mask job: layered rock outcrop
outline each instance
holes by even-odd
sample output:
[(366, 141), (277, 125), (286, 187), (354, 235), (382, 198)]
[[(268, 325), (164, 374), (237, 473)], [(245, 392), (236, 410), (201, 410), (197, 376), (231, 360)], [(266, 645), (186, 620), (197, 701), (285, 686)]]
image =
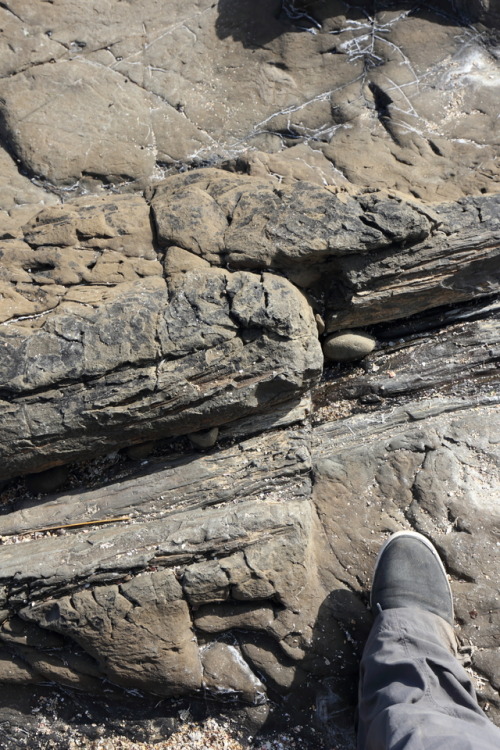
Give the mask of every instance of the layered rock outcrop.
[[(44, 747), (35, 702), (48, 693), (66, 696), (66, 721), (80, 728), (83, 714), (104, 733), (141, 731), (143, 739), (159, 739), (175, 726), (179, 710), (228, 712), (252, 730), (302, 721), (340, 748), (351, 748), (358, 658), (371, 621), (366, 602), (371, 572), (379, 546), (390, 532), (413, 527), (435, 542), (451, 576), (461, 650), (492, 720), (500, 723), (498, 496), (500, 222), (496, 117), (500, 84), (496, 4), (435, 2), (417, 7), (407, 3), (279, 2), (157, 3), (34, 3), (2, 3), (0, 16), (8, 43), (0, 54), (0, 351), (0, 685), (0, 734), (4, 747)], [(333, 345), (345, 332), (350, 340), (349, 357)], [(54, 723), (53, 742), (67, 741)]]

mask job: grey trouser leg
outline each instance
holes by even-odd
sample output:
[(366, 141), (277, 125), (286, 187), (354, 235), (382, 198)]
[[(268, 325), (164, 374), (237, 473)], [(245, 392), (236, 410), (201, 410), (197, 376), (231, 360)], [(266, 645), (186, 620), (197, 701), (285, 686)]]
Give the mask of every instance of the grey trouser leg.
[(383, 611), (377, 616), (366, 644), (361, 664), (358, 739), (358, 750), (500, 750), (500, 729), (491, 723), (477, 704), (474, 689), (467, 674), (455, 657), (455, 639), (452, 628), (441, 618), (421, 609), (411, 608), (400, 608)]

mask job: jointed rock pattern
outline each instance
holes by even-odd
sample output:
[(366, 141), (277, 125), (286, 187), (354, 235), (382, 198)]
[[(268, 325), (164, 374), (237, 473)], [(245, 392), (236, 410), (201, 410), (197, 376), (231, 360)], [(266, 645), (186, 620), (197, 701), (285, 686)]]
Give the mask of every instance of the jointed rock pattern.
[(451, 576), (461, 648), (477, 678), (480, 697), (494, 721), (500, 722), (499, 605), (499, 389), (500, 194), (498, 190), (499, 14), (496, 2), (373, 3), (221, 0), (217, 3), (91, 2), (19, 0), (0, 4), (1, 27), (9, 42), (0, 53), (0, 482), (0, 685), (16, 693), (16, 710), (0, 704), (0, 734), (4, 747), (44, 747), (34, 725), (22, 731), (32, 696), (60, 688), (75, 707), (97, 695), (111, 723), (121, 703), (133, 718), (134, 700), (144, 715), (174, 716), (180, 699), (229, 711), (252, 732), (273, 722), (314, 724), (335, 747), (352, 748), (357, 661), (371, 620), (365, 603), (373, 561), (383, 538), (401, 528), (415, 528), (436, 543)]

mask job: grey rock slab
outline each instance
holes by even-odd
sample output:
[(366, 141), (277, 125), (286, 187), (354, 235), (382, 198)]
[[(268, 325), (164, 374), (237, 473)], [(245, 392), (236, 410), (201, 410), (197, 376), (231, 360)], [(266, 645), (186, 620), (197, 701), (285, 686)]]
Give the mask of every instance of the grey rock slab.
[[(495, 293), (499, 288), (498, 261), (500, 229), (498, 195), (487, 195), (428, 206), (417, 200), (403, 199), (400, 194), (379, 191), (367, 193), (344, 192), (304, 182), (276, 187), (270, 180), (207, 169), (168, 178), (156, 191), (152, 204), (161, 247), (179, 247), (197, 257), (222, 267), (257, 270), (272, 269), (283, 274), (314, 297), (326, 314), (326, 331), (332, 332), (396, 319), (432, 308)], [(193, 227), (205, 224), (205, 232), (193, 233)]]
[(327, 332), (349, 327), (362, 326), (405, 317), (428, 309), (496, 293), (499, 288), (499, 266), (498, 262), (500, 227), (498, 196), (482, 196), (477, 198), (433, 206), (431, 215), (434, 226), (428, 238), (406, 250), (397, 247), (367, 256), (361, 255), (338, 259), (333, 270), (327, 305), (330, 309), (326, 320)]
[(40, 675), (18, 656), (14, 656), (8, 649), (0, 649), (0, 678), (2, 683), (11, 685), (22, 684), (27, 684), (41, 682), (44, 678)]
[[(200, 511), (180, 511), (173, 517), (157, 520), (112, 525), (63, 537), (51, 536), (18, 544), (10, 544), (2, 547), (2, 583), (16, 587), (29, 585), (32, 591), (46, 592), (51, 590), (72, 591), (82, 582), (103, 581), (111, 582), (137, 570), (144, 570), (150, 565), (173, 566), (182, 561), (188, 562), (210, 551), (216, 554), (218, 549), (223, 557), (262, 538), (264, 545), (263, 559), (272, 559), (273, 548), (265, 549), (265, 541), (276, 535), (278, 540), (297, 526), (297, 535), (307, 524), (308, 504), (296, 499), (287, 504), (272, 500), (248, 502), (208, 511), (200, 517)], [(240, 582), (227, 574), (224, 579), (237, 588), (251, 580), (251, 563), (243, 561), (244, 574)], [(202, 576), (199, 584), (189, 586), (193, 596), (201, 596), (205, 590), (203, 581), (210, 585), (210, 577)], [(285, 584), (286, 576), (281, 575), (274, 578), (273, 593), (280, 580), (280, 586)], [(300, 550), (290, 550), (290, 554), (303, 554)], [(293, 600), (296, 595), (289, 591), (289, 595)], [(223, 570), (224, 561), (217, 568)], [(190, 580), (194, 579), (195, 567)]]
[[(305, 395), (298, 399), (288, 401), (284, 404), (275, 406), (272, 410), (267, 413), (240, 419), (221, 426), (220, 431), (221, 438), (238, 439), (250, 435), (262, 433), (267, 430), (273, 430), (280, 427), (284, 427), (289, 425), (304, 424), (307, 420), (312, 410), (312, 401), (310, 393), (306, 393)], [(307, 463), (306, 453), (303, 460)]]
[(161, 191), (162, 199), (156, 198), (153, 203), (155, 220), (160, 239), (165, 238), (168, 244), (192, 251), (195, 255), (199, 255), (207, 261), (216, 261), (223, 247), (224, 234), (227, 228), (227, 218), (221, 208), (209, 194), (195, 185), (188, 184), (169, 193), (168, 188)]
[(6, 5), (0, 8), (0, 22), (4, 38), (9, 40), (8, 44), (3, 45), (0, 54), (0, 76), (5, 77), (15, 74), (22, 69), (56, 60), (64, 55), (66, 51), (64, 47), (52, 39), (40, 27), (32, 26), (28, 31), (28, 26), (17, 13)]
[(291, 660), (281, 653), (272, 640), (258, 635), (244, 632), (239, 634), (238, 641), (244, 655), (257, 673), (261, 672), (265, 674), (268, 682), (277, 693), (285, 694), (291, 690), (297, 690), (308, 674)]
[(159, 347), (155, 337), (158, 315), (168, 304), (168, 295), (164, 281), (157, 277), (141, 283), (137, 283), (110, 302), (84, 315), (67, 312), (47, 318), (41, 327), (32, 331), (12, 324), (4, 325), (1, 332), (5, 351), (0, 377), (1, 387), (4, 393), (27, 395), (33, 390), (53, 388), (62, 382), (75, 381), (88, 377), (99, 376), (123, 366), (136, 359), (140, 362), (154, 360), (159, 354)]
[[(354, 83), (350, 91), (344, 89), (333, 96), (339, 122), (350, 126), (339, 128), (323, 151), (343, 175), (356, 184), (378, 187), (382, 185), (428, 200), (456, 199), (465, 194), (475, 178), (472, 173), (487, 151), (488, 155), (480, 170), (486, 191), (496, 191), (493, 160), (496, 149), (496, 134), (490, 129), (494, 115), (487, 106), (480, 112), (470, 103), (469, 94), (475, 89), (487, 98), (486, 89), (490, 87), (489, 102), (498, 97), (498, 64), (494, 62), (495, 73), (491, 74), (489, 54), (485, 54), (475, 32), (469, 38), (466, 22), (458, 34), (450, 33), (452, 25), (440, 23), (431, 9), (408, 15), (400, 9), (385, 9), (366, 18), (355, 28), (336, 20), (336, 49), (351, 58), (371, 59), (374, 63), (371, 72)], [(374, 30), (376, 41), (372, 47), (364, 44), (370, 25)], [(467, 105), (458, 104), (461, 91), (467, 98)], [(359, 95), (364, 96), (365, 106), (359, 103)], [(469, 141), (461, 141), (467, 131)], [(470, 67), (473, 59), (474, 73)]]
[[(219, 643), (220, 633), (266, 624), (279, 654), (309, 640), (311, 621), (321, 599), (313, 567), (304, 563), (311, 555), (311, 505), (303, 501), (275, 502), (252, 501), (204, 511), (179, 512), (173, 519), (76, 533), (70, 537), (50, 537), (2, 547), (3, 604), (14, 609), (10, 617), (3, 618), (0, 637), (14, 659), (18, 653), (31, 669), (5, 676), (5, 680), (30, 682), (40, 674), (62, 684), (99, 692), (103, 679), (114, 685), (166, 696), (193, 694), (207, 688), (215, 696), (231, 693), (252, 704), (267, 701), (267, 689), (237, 647)], [(78, 655), (66, 662), (66, 673), (60, 668), (66, 652)], [(299, 613), (298, 596), (305, 590), (309, 593)], [(220, 625), (209, 626), (207, 616)]]
[(18, 501), (9, 513), (0, 517), (0, 536), (18, 535), (47, 527), (107, 520), (129, 515), (137, 520), (153, 517), (161, 518), (184, 509), (202, 508), (224, 502), (262, 498), (287, 500), (307, 498), (310, 492), (310, 461), (305, 437), (299, 433), (279, 432), (245, 440), (205, 455), (193, 454), (179, 455), (167, 460), (151, 460), (147, 467), (131, 478), (118, 481), (95, 490), (77, 490), (49, 496), (42, 503), (39, 499)]
[[(142, 195), (130, 195), (106, 194), (97, 196), (90, 195), (67, 201), (62, 205), (41, 211), (23, 227), (25, 240), (32, 247), (38, 250), (44, 246), (75, 246), (79, 249), (98, 249), (122, 253), (124, 257), (156, 261), (153, 245), (153, 238), (150, 222), (148, 205)], [(98, 281), (89, 277), (89, 281)]]
[(388, 341), (362, 363), (364, 368), (342, 374), (319, 385), (314, 394), (315, 419), (330, 418), (335, 407), (346, 409), (348, 399), (352, 409), (377, 404), (381, 407), (395, 400), (399, 403), (412, 400), (419, 394), (428, 396), (440, 394), (448, 396), (462, 397), (465, 406), (489, 397), (495, 400), (498, 380), (498, 362), (500, 355), (500, 326), (498, 311), (493, 309), (488, 318), (450, 325), (443, 329), (427, 331), (411, 335), (397, 341)]
[[(256, 177), (277, 179), (280, 185), (294, 184), (298, 181), (304, 181), (322, 186), (327, 185), (333, 185), (340, 189), (353, 189), (352, 185), (322, 152), (315, 147), (318, 143), (300, 142), (295, 145), (290, 142), (284, 150), (279, 136), (268, 136), (259, 146), (260, 150), (248, 150), (237, 157), (222, 163), (232, 171), (239, 172)], [(274, 147), (273, 140), (278, 141)]]
[[(144, 691), (166, 695), (174, 688), (183, 695), (199, 690), (181, 676), (182, 659), (167, 653), (165, 629), (159, 637), (159, 652), (152, 655), (140, 627), (156, 633), (156, 620), (167, 616), (151, 598), (152, 577), (176, 573), (160, 591), (188, 605), (189, 615), (175, 631), (176, 638), (196, 637), (202, 662), (208, 644), (224, 642), (235, 648), (228, 656), (237, 660), (248, 680), (257, 675), (266, 687), (264, 701), (271, 695), (294, 696), (295, 706), (307, 704), (322, 692), (339, 696), (337, 704), (348, 708), (358, 660), (370, 619), (361, 597), (367, 594), (375, 555), (388, 533), (403, 528), (416, 528), (435, 542), (452, 576), (460, 637), (483, 649), (498, 649), (496, 569), (499, 565), (496, 539), (499, 466), (498, 401), (474, 405), (473, 400), (442, 396), (376, 412), (365, 412), (316, 427), (307, 435), (312, 451), (314, 472), (313, 509), (309, 501), (277, 498), (202, 509), (172, 508), (170, 515), (145, 521), (4, 545), (0, 549), (4, 613), (16, 612), (35, 627), (56, 632), (68, 647), (74, 642), (97, 662), (98, 679), (104, 678), (118, 685), (140, 684)], [(237, 685), (220, 677), (212, 680), (211, 689), (229, 689), (251, 702), (257, 698), (243, 678)], [(152, 661), (139, 677), (134, 658), (128, 667), (122, 651), (130, 638), (140, 653)], [(215, 492), (215, 480), (234, 447), (224, 456), (202, 491)], [(244, 454), (255, 460), (262, 438), (247, 442)], [(492, 665), (487, 676), (495, 719), (494, 687), (498, 678)], [(45, 650), (39, 645), (37, 670), (43, 669)], [(249, 481), (258, 466), (241, 466)], [(196, 459), (206, 470), (213, 455)], [(12, 633), (7, 631), (5, 643), (12, 649)], [(207, 670), (215, 675), (218, 660)], [(116, 642), (108, 636), (116, 626)], [(94, 627), (99, 617), (99, 636)], [(302, 481), (294, 474), (292, 484)], [(268, 434), (269, 446), (276, 437)]]
[(170, 295), (152, 260), (151, 277), (115, 285), (109, 300), (96, 297), (93, 304), (62, 305), (52, 314), (37, 320), (34, 328), (9, 322), (0, 329), (4, 344), (1, 372), (3, 403), (3, 471), (7, 475), (44, 470), (56, 465), (158, 437), (209, 429), (295, 399), (315, 382), (321, 370), (322, 356), (312, 311), (304, 297), (287, 280), (266, 274), (191, 272), (183, 275)]
[[(278, 189), (270, 180), (225, 174), (214, 170), (170, 178), (157, 191), (152, 204), (161, 244), (180, 246), (213, 262), (224, 261), (234, 268), (283, 268), (320, 263), (328, 258), (359, 253), (366, 253), (398, 243), (413, 244), (429, 234), (430, 224), (424, 213), (416, 206), (390, 195), (356, 197), (304, 182)], [(193, 237), (197, 224), (205, 225), (205, 231)]]

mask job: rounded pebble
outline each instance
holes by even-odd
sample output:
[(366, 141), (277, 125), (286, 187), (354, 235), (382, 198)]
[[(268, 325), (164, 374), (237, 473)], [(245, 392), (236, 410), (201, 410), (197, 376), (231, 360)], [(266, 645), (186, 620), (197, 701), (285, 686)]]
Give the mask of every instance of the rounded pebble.
[(323, 345), (323, 350), (325, 358), (331, 361), (342, 362), (354, 361), (361, 359), (371, 352), (375, 348), (376, 340), (368, 334), (362, 332), (358, 333), (348, 331), (341, 333), (336, 333), (328, 336)]
[(188, 436), (189, 440), (197, 447), (206, 449), (212, 447), (217, 441), (219, 433), (219, 427), (214, 427), (209, 430), (190, 434)]

